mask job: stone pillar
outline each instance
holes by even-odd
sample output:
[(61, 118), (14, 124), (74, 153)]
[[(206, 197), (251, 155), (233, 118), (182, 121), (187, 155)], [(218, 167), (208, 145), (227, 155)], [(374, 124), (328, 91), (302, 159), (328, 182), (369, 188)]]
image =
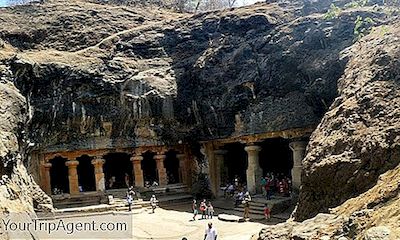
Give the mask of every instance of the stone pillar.
[(293, 156), (292, 180), (293, 188), (298, 191), (300, 187), (301, 183), (302, 165), (302, 161), (304, 158), (307, 142), (303, 141), (294, 141), (289, 144), (290, 149), (292, 150)]
[(164, 154), (157, 154), (159, 155), (155, 155), (154, 158), (156, 161), (158, 174), (159, 182), (160, 186), (164, 186), (167, 185), (167, 173), (164, 165), (164, 161), (166, 157)]
[(77, 171), (77, 167), (79, 164), (79, 162), (75, 160), (68, 160), (70, 161), (66, 161), (65, 164), (68, 168), (69, 189), (71, 195), (75, 194), (79, 194), (79, 184)]
[(44, 179), (43, 184), (44, 182), (43, 189), (48, 195), (50, 195), (52, 194), (51, 187), (51, 183), (50, 170), (52, 166), (52, 164), (50, 163), (43, 163), (42, 166), (44, 170)]
[(141, 165), (141, 163), (143, 159), (143, 157), (139, 155), (134, 155), (136, 156), (132, 156), (131, 159), (133, 166), (133, 172), (135, 180), (135, 183), (134, 183), (136, 187), (144, 187), (144, 182), (143, 171)]
[(261, 147), (253, 145), (249, 146), (246, 146), (244, 150), (247, 152), (248, 158), (248, 166), (246, 174), (247, 176), (247, 185), (248, 191), (252, 194), (254, 194), (261, 191), (261, 184), (262, 170), (260, 166), (259, 165), (259, 152), (261, 149)]
[(185, 154), (177, 154), (176, 157), (178, 158), (179, 162), (179, 168), (180, 182), (185, 183), (183, 184), (188, 184), (187, 180), (188, 172), (187, 174), (186, 158)]
[(216, 195), (217, 196), (219, 195), (220, 187), (222, 181), (221, 176), (221, 171), (224, 161), (224, 155), (228, 152), (225, 150), (214, 150), (214, 165), (215, 181), (215, 185), (213, 191)]
[(91, 162), (94, 167), (96, 189), (96, 191), (101, 191), (99, 192), (105, 191), (105, 178), (103, 170), (103, 166), (105, 162), (105, 160), (101, 158), (96, 158), (91, 161)]

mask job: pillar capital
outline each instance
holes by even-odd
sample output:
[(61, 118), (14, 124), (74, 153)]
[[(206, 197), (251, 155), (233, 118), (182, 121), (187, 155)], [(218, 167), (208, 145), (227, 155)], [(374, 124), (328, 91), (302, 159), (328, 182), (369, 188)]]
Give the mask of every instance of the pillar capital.
[(52, 163), (45, 163), (41, 165), (43, 166), (43, 167), (47, 169), (51, 168), (52, 167)]
[(289, 143), (289, 146), (292, 151), (305, 151), (307, 144), (307, 142), (305, 141), (294, 141)]
[(139, 155), (135, 155), (131, 157), (130, 160), (134, 162), (139, 161), (139, 162), (143, 160), (144, 159), (143, 156)]
[(247, 146), (243, 149), (247, 152), (257, 152), (261, 151), (261, 147), (256, 145), (249, 145)]
[(69, 160), (65, 162), (65, 165), (68, 167), (75, 167), (79, 165), (79, 161), (75, 160)]
[(163, 160), (167, 157), (166, 156), (165, 154), (156, 154), (158, 155), (154, 155), (154, 159), (159, 160)]
[(224, 155), (229, 151), (221, 149), (218, 149), (213, 151), (215, 155)]
[(91, 163), (93, 165), (103, 165), (105, 162), (105, 160), (100, 158), (96, 158), (92, 160)]

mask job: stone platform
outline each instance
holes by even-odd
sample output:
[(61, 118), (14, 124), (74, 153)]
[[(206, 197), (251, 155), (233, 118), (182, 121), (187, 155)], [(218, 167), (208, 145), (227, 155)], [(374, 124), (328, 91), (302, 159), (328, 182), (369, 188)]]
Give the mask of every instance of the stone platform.
[(235, 216), (237, 215), (225, 214), (219, 214), (218, 217), (218, 219), (222, 221), (233, 222), (243, 222), (245, 221), (243, 217)]

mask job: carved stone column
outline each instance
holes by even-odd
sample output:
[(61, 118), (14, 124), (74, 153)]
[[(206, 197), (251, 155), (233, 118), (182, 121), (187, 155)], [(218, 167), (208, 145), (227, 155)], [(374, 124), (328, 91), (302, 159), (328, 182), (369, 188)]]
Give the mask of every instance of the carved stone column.
[(164, 165), (164, 161), (166, 157), (164, 154), (157, 154), (159, 155), (155, 155), (154, 158), (156, 161), (158, 174), (159, 182), (160, 186), (164, 186), (167, 185), (167, 173)]
[(133, 166), (133, 172), (135, 180), (135, 186), (140, 187), (144, 187), (144, 182), (143, 171), (141, 165), (141, 163), (143, 159), (143, 157), (139, 155), (134, 155), (136, 156), (132, 156), (131, 159)]
[(215, 181), (215, 185), (213, 191), (216, 195), (218, 195), (220, 188), (221, 183), (222, 181), (221, 176), (221, 172), (222, 166), (224, 162), (224, 155), (228, 152), (225, 150), (214, 150), (214, 166)]
[(187, 175), (188, 177), (186, 162), (186, 158), (185, 154), (177, 154), (176, 157), (178, 158), (179, 162), (179, 172), (180, 182), (187, 184)]
[(294, 141), (289, 144), (290, 149), (292, 150), (293, 156), (292, 180), (293, 188), (298, 191), (301, 185), (302, 164), (303, 159), (304, 159), (307, 142), (303, 141)]
[(50, 163), (43, 163), (42, 166), (44, 170), (44, 174), (43, 189), (46, 193), (50, 195), (52, 194), (51, 187), (51, 181), (50, 170), (52, 166), (52, 164)]
[(105, 191), (105, 178), (103, 170), (103, 166), (105, 162), (105, 160), (101, 158), (96, 158), (91, 161), (91, 162), (94, 167), (96, 189), (96, 191)]
[(71, 195), (75, 194), (79, 194), (79, 184), (77, 171), (77, 167), (79, 164), (79, 162), (75, 160), (68, 160), (70, 161), (66, 161), (65, 164), (68, 168), (69, 189)]
[(247, 152), (248, 158), (248, 166), (246, 174), (247, 176), (247, 185), (248, 191), (252, 194), (254, 194), (260, 191), (261, 191), (261, 184), (262, 170), (260, 166), (259, 165), (259, 153), (261, 149), (261, 147), (253, 145), (249, 145), (251, 146), (247, 146), (243, 149)]

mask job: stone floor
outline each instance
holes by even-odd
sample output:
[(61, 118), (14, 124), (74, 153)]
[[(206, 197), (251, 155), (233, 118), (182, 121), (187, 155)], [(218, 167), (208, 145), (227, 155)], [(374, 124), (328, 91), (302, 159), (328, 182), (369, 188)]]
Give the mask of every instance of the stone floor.
[[(199, 240), (204, 238), (204, 231), (208, 222), (212, 222), (218, 232), (218, 240), (249, 240), (253, 234), (257, 234), (265, 225), (258, 222), (244, 222), (240, 223), (220, 221), (217, 217), (210, 219), (205, 219), (201, 220), (199, 215), (196, 221), (192, 220), (193, 215), (189, 211), (181, 210), (170, 210), (161, 208), (157, 208), (154, 214), (148, 208), (143, 211), (125, 212), (109, 212), (85, 214), (86, 213), (78, 213), (74, 215), (57, 216), (57, 218), (76, 223), (83, 222), (87, 220), (103, 221), (108, 218), (111, 221), (115, 221), (115, 219), (129, 219), (132, 223), (132, 232), (134, 240), (150, 239), (181, 240), (184, 236), (189, 240)], [(96, 234), (90, 236), (94, 239), (121, 239), (121, 236), (118, 236), (112, 232), (103, 232), (100, 238), (95, 237)], [(132, 239), (129, 233), (122, 236), (122, 239)], [(182, 205), (177, 208), (185, 209), (185, 207), (190, 208), (190, 206)], [(76, 239), (72, 235), (70, 239)], [(63, 237), (57, 237), (57, 239), (63, 239)]]
[(215, 217), (212, 219), (207, 219), (201, 220), (200, 216), (196, 216), (198, 220), (194, 221), (192, 219), (192, 214), (188, 212), (162, 209), (156, 209), (155, 214), (147, 213), (137, 214), (133, 216), (134, 226), (134, 239), (181, 239), (186, 236), (188, 240), (197, 239), (203, 239), (205, 228), (208, 222), (212, 222), (216, 228), (219, 236), (218, 239), (224, 240), (233, 240), (231, 239), (240, 240), (249, 240), (252, 235), (258, 233), (264, 225), (259, 223), (252, 222), (236, 223), (220, 221)]

